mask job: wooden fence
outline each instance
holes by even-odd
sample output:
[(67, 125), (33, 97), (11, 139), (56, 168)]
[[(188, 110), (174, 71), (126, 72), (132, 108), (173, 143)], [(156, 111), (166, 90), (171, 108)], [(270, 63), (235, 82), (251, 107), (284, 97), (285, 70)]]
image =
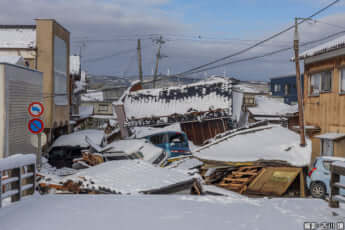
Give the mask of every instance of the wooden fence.
[(23, 155), (15, 156), (3, 159), (0, 160), (0, 207), (1, 209), (3, 200), (10, 197), (12, 202), (19, 201), (24, 196), (30, 195), (34, 193), (35, 189), (36, 163), (36, 157), (31, 154)]
[(340, 180), (340, 176), (344, 176), (345, 178), (345, 164), (342, 163), (344, 162), (337, 162), (332, 164), (331, 164), (330, 168), (331, 174), (330, 188), (331, 188), (329, 203), (329, 206), (333, 208), (339, 208), (339, 202), (344, 202), (345, 204), (345, 196), (341, 195), (339, 192), (340, 189), (345, 189), (345, 184), (341, 184)]

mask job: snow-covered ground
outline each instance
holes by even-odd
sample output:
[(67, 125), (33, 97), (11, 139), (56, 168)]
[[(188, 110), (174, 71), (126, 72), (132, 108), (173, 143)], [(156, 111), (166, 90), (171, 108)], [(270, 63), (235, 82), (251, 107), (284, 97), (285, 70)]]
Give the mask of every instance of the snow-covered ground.
[(304, 229), (304, 222), (331, 222), (344, 221), (345, 215), (344, 207), (337, 209), (330, 209), (325, 201), (316, 199), (264, 199), (255, 199), (236, 197), (202, 196), (152, 196), (148, 195), (144, 196), (96, 195), (48, 195), (44, 196), (35, 196), (13, 204), (0, 210), (0, 229), (9, 230), (33, 229), (38, 230), (59, 230), (63, 229), (84, 230), (101, 230), (108, 229), (135, 230), (139, 229), (162, 230), (195, 229), (199, 230), (222, 229), (246, 230), (250, 229), (261, 230), (291, 230)]

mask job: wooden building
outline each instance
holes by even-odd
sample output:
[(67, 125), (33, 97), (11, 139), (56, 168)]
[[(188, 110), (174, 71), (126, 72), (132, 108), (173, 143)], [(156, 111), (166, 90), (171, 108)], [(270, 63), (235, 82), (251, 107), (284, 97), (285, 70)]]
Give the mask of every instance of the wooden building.
[[(118, 118), (125, 118), (119, 119), (120, 127), (133, 127), (144, 126), (159, 127), (168, 125), (174, 123), (180, 123), (183, 130), (194, 144), (201, 145), (206, 140), (214, 136), (231, 128), (232, 124), (232, 81), (227, 79), (217, 77), (191, 84), (175, 87), (152, 89), (147, 89), (128, 92), (121, 98), (121, 101), (116, 103), (115, 108)], [(122, 107), (124, 111), (119, 108)]]
[(58, 136), (68, 132), (70, 116), (70, 91), (69, 64), (70, 42), (70, 34), (68, 30), (52, 19), (36, 19), (36, 25), (0, 25), (0, 56), (22, 56), (25, 61), (25, 65), (33, 69), (43, 72), (43, 90), (45, 111), (43, 117), (45, 125), (45, 132), (48, 136), (48, 140), (51, 141)]
[(304, 78), (304, 117), (306, 125), (320, 130), (319, 134), (312, 137), (312, 160), (321, 155), (345, 157), (345, 35), (336, 39), (320, 45), (301, 54), (300, 58), (304, 60), (304, 67), (305, 71)]

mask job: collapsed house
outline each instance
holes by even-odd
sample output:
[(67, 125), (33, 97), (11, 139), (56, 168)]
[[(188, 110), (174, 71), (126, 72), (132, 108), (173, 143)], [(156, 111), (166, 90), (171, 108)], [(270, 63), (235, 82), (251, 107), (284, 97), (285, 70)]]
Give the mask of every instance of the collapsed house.
[(181, 124), (181, 128), (194, 143), (200, 145), (206, 140), (213, 137), (219, 133), (229, 130), (232, 126), (232, 81), (228, 79), (218, 77), (214, 77), (200, 82), (179, 87), (175, 87), (141, 90), (128, 90), (119, 101), (114, 104), (119, 123), (126, 128), (145, 126), (159, 127), (178, 122)]
[(202, 168), (202, 174), (205, 180), (206, 184), (214, 184), (223, 188), (251, 195), (269, 195), (278, 196), (294, 194), (295, 195), (305, 196), (305, 185), (304, 174), (310, 161), (311, 151), (311, 144), (309, 139), (307, 139), (307, 147), (301, 147), (299, 144), (299, 135), (288, 129), (278, 125), (267, 125), (259, 127), (247, 129), (232, 133), (200, 148), (195, 151), (195, 156), (205, 163)]

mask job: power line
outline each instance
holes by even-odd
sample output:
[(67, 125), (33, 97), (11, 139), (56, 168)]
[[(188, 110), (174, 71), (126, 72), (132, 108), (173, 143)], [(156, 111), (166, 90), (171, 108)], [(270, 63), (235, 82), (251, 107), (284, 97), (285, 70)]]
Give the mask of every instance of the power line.
[[(295, 27), (295, 25), (293, 25), (269, 37), (246, 48), (234, 53), (221, 58), (217, 59), (213, 61), (191, 69), (178, 74), (176, 75), (184, 75), (192, 72), (207, 66), (212, 65), (219, 62), (223, 61), (232, 57), (237, 56), (246, 52), (261, 45), (262, 44), (275, 38), (289, 31)], [(307, 18), (302, 19), (298, 24), (301, 24), (310, 19), (314, 17), (327, 9), (340, 1), (341, 0), (336, 0), (334, 1), (323, 8), (319, 10)]]
[(127, 50), (123, 50), (109, 55), (93, 58), (86, 59), (84, 62), (96, 62), (101, 61), (105, 59), (114, 57), (129, 53), (136, 52), (136, 49), (129, 49)]
[[(189, 73), (189, 74), (193, 74), (202, 72), (218, 68), (233, 64), (239, 63), (242, 62), (251, 61), (256, 59), (261, 58), (288, 51), (293, 49), (293, 47), (287, 47), (285, 48), (284, 48), (267, 53), (260, 55), (255, 56), (241, 59), (221, 64), (203, 69), (194, 71)], [(300, 45), (301, 47), (317, 43), (322, 41), (327, 40), (331, 38), (339, 35), (345, 33), (345, 30), (339, 32), (337, 32), (317, 40), (315, 40), (303, 43)]]

